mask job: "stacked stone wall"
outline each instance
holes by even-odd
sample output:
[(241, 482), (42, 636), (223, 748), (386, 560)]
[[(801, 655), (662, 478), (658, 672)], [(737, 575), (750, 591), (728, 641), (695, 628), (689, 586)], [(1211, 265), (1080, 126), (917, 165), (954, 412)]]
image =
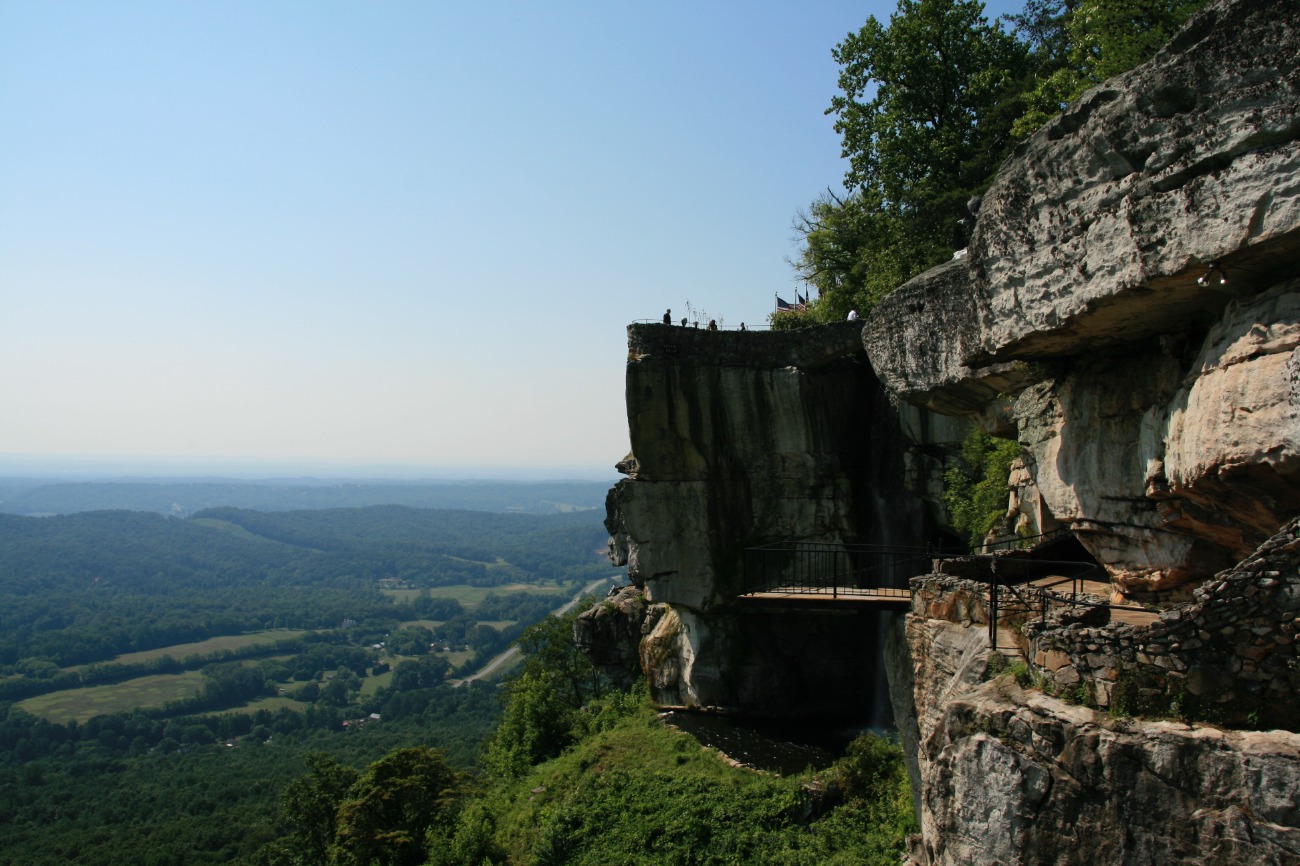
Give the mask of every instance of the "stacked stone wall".
[(1235, 567), (1221, 572), (1194, 592), (1192, 601), (1165, 611), (1148, 627), (1114, 622), (1098, 628), (1049, 622), (1030, 627), (1030, 658), (1033, 666), (1061, 689), (1081, 689), (1099, 707), (1147, 715), (1167, 713), (1218, 722), (1300, 730), (1300, 659), (1295, 638), (1300, 626), (1300, 519), (1296, 519)]

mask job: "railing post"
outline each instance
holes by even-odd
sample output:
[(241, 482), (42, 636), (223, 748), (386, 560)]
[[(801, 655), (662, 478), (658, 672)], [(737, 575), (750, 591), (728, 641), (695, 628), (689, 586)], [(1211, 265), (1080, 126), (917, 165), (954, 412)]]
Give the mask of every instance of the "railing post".
[(991, 570), (989, 604), (989, 637), (991, 649), (997, 649), (998, 592), (998, 574), (996, 558), (991, 563)]

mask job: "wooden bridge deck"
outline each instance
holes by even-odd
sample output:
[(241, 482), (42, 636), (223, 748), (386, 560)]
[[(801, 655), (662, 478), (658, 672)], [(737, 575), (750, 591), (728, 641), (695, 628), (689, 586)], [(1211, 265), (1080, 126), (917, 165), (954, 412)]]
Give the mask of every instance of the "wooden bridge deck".
[[(885, 610), (909, 610), (911, 605), (911, 590), (898, 588), (873, 588), (839, 587), (834, 590), (813, 590), (795, 587), (775, 587), (768, 590), (741, 595), (738, 600), (745, 605), (777, 607), (795, 606), (854, 607), (860, 606)], [(1074, 588), (1082, 594), (1109, 601), (1113, 590), (1108, 581), (1088, 580), (1073, 582), (1069, 576), (1049, 575), (1024, 584), (1068, 595)], [(1156, 611), (1111, 608), (1110, 620), (1135, 625), (1149, 625), (1159, 617)]]
[(835, 590), (811, 591), (805, 588), (776, 587), (765, 591), (750, 593), (739, 597), (739, 601), (753, 605), (786, 606), (793, 604), (801, 606), (864, 606), (884, 609), (907, 610), (911, 605), (911, 592), (906, 589), (880, 588), (839, 588)]

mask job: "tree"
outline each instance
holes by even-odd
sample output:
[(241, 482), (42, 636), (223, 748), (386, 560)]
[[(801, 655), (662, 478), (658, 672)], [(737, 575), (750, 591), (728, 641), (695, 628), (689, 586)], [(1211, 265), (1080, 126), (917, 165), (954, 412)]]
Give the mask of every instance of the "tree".
[(286, 848), (288, 862), (305, 866), (324, 866), (335, 837), (335, 818), (337, 810), (359, 775), (356, 770), (342, 765), (325, 753), (313, 753), (306, 758), (311, 771), (308, 775), (296, 779), (287, 786), (281, 798), (280, 816), (291, 829)]
[(461, 793), (463, 778), (448, 765), (441, 751), (423, 746), (397, 749), (371, 765), (350, 788), (346, 800), (338, 806), (331, 862), (351, 866), (414, 866), (424, 862), (426, 854), (426, 835), (433, 828), (447, 829), (455, 817), (452, 809)]
[(524, 630), (517, 642), (525, 658), (523, 671), (506, 685), (506, 706), (500, 723), (487, 744), (483, 763), (488, 774), (501, 779), (517, 778), (533, 765), (558, 754), (573, 741), (579, 708), (610, 690), (610, 683), (574, 643), (573, 623), (584, 607), (580, 606), (564, 616), (552, 616)]
[(964, 441), (960, 460), (946, 471), (943, 498), (953, 527), (967, 534), (973, 549), (980, 546), (988, 534), (1003, 525), (1008, 503), (1010, 469), (1021, 449), (1017, 441), (992, 437), (973, 426)]
[(1034, 45), (1040, 61), (1036, 81), (1026, 96), (1027, 109), (1012, 127), (1016, 137), (1026, 137), (1060, 113), (1064, 106), (1091, 88), (1150, 59), (1203, 4), (1202, 0), (1032, 0), (1020, 16), (1013, 16), (1018, 32), (1024, 32)]
[(574, 708), (580, 707), (589, 699), (596, 696), (608, 687), (589, 657), (578, 648), (574, 641), (573, 632), (574, 622), (586, 607), (579, 604), (570, 613), (560, 616), (549, 616), (522, 632), (517, 642), (526, 659), (524, 670), (551, 680), (561, 699)]
[(833, 57), (840, 65), (839, 89), (826, 113), (836, 115), (835, 127), (850, 165), (845, 177), (846, 197), (829, 194), (796, 219), (795, 228), (805, 243), (795, 266), (799, 276), (819, 289), (824, 304), (839, 312), (853, 306), (863, 312), (905, 279), (949, 257), (953, 249), (965, 246), (969, 220), (965, 202), (984, 187), (1011, 145), (1009, 126), (1019, 112), (1016, 101), (1029, 67), (1026, 46), (985, 18), (979, 0), (901, 0), (887, 27), (873, 17), (833, 49)]

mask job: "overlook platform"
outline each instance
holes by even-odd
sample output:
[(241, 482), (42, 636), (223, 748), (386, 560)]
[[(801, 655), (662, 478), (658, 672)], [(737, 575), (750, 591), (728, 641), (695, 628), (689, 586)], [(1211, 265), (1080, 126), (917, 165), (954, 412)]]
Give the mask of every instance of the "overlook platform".
[(779, 542), (745, 550), (745, 591), (736, 598), (740, 608), (763, 609), (820, 608), (826, 610), (911, 610), (912, 603), (911, 578), (937, 572), (986, 584), (991, 644), (1000, 648), (997, 621), (1008, 616), (1046, 619), (1055, 612), (1105, 608), (1108, 620), (1148, 626), (1159, 614), (1135, 605), (1113, 604), (1111, 584), (1103, 568), (1089, 558), (1060, 558), (1076, 541), (1062, 530), (1041, 537), (1008, 539), (1014, 547), (975, 554), (956, 554), (923, 548), (808, 542)]

